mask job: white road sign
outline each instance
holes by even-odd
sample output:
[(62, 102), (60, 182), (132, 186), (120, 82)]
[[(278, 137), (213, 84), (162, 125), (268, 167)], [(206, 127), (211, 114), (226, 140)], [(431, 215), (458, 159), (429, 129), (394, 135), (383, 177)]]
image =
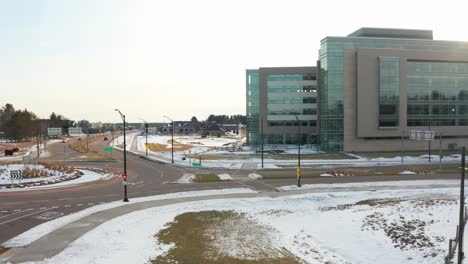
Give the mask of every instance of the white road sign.
[(55, 136), (62, 135), (62, 128), (48, 128), (47, 131), (48, 136)]
[(68, 131), (69, 135), (81, 135), (82, 133), (82, 128), (80, 127), (72, 127), (68, 128)]
[(426, 131), (412, 130), (410, 131), (409, 132), (409, 139), (414, 140), (434, 140), (435, 136), (435, 132), (433, 131)]

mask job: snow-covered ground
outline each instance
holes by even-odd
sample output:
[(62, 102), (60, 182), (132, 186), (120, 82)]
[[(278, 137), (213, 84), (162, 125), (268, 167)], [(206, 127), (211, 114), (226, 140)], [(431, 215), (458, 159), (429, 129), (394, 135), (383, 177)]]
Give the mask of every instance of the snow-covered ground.
[[(256, 193), (252, 190), (247, 188), (225, 188), (227, 189), (182, 192), (136, 198), (132, 198), (128, 203), (124, 203), (120, 200), (108, 203), (93, 206), (81, 211), (46, 222), (35, 227), (9, 240), (0, 245), (6, 247), (23, 247), (28, 245), (47, 234), (63, 226), (90, 215), (94, 213), (130, 204), (151, 201), (169, 199), (188, 197), (194, 197), (212, 195), (242, 193)], [(83, 263), (90, 263), (85, 261)]]
[[(259, 169), (271, 169), (280, 168), (286, 166), (295, 166), (297, 160), (277, 159), (265, 158), (263, 162), (265, 167), (261, 168), (261, 159), (259, 155), (255, 155), (255, 150), (249, 150), (245, 147), (240, 147), (241, 139), (221, 138), (203, 138), (195, 136), (174, 136), (174, 140), (182, 144), (191, 145), (193, 148), (183, 151), (178, 149), (176, 144), (174, 151), (174, 163), (181, 166), (192, 166), (193, 161), (198, 163), (198, 159), (182, 159), (188, 154), (212, 154), (217, 155), (230, 154), (229, 159), (206, 160), (202, 160), (202, 167), (211, 168), (218, 168), (239, 169), (246, 165), (253, 166)], [(401, 157), (383, 158), (368, 158), (352, 154), (347, 154), (353, 158), (346, 159), (311, 159), (303, 158), (301, 162), (303, 166), (320, 166), (324, 168), (329, 168), (337, 165), (344, 166), (373, 166), (400, 165), (402, 161)], [(148, 135), (148, 143), (155, 143), (165, 145), (165, 151), (158, 152), (148, 151), (150, 160), (151, 159), (167, 162), (171, 160), (171, 136), (164, 136)], [(403, 165), (419, 164), (438, 164), (437, 158), (429, 163), (427, 154), (417, 157), (407, 156), (403, 157)], [(137, 136), (137, 149), (133, 149), (134, 153), (144, 154), (145, 150), (146, 136)], [(443, 163), (460, 161), (460, 155), (456, 155), (444, 156)], [(301, 149), (301, 153), (306, 154), (318, 153), (315, 149), (309, 148)], [(297, 154), (297, 148), (287, 148), (284, 153), (293, 154)], [(253, 155), (249, 158), (241, 157), (241, 155)], [(232, 155), (238, 155), (239, 159), (232, 158)], [(131, 144), (129, 142), (127, 148), (129, 150)], [(130, 142), (134, 139), (128, 138)]]
[[(425, 186), (443, 186), (452, 187), (460, 184), (460, 180), (412, 180), (414, 181), (408, 180), (410, 181), (393, 181), (371, 182), (365, 182), (343, 183), (317, 184), (307, 184), (297, 187), (297, 185), (293, 185), (277, 187), (276, 189), (280, 191), (306, 190), (309, 189), (321, 189), (344, 188), (367, 188), (371, 189), (374, 187), (398, 187)], [(466, 180), (464, 184), (468, 184), (468, 180)]]
[[(130, 152), (131, 148), (134, 139), (137, 134), (138, 133), (128, 133), (130, 134), (126, 134), (126, 150)], [(117, 146), (119, 145), (123, 145), (124, 141), (124, 137), (123, 135), (116, 138), (115, 138), (113, 142), (111, 142), (111, 146), (114, 146), (114, 148), (121, 149), (123, 149)]]
[[(354, 192), (308, 194), (271, 198), (232, 199), (200, 201), (153, 208), (138, 211), (110, 220), (84, 235), (56, 256), (41, 263), (143, 263), (162, 254), (175, 245), (160, 244), (154, 236), (178, 215), (184, 213), (211, 210), (232, 210), (245, 213), (248, 218), (271, 229), (279, 239), (275, 241), (275, 247), (279, 248), (284, 247), (307, 263), (379, 263), (383, 264), (406, 263), (442, 263), (448, 246), (448, 239), (452, 237), (454, 228), (457, 223), (458, 208), (456, 198), (459, 190), (455, 188), (441, 189), (413, 190), (394, 190), (374, 192)], [(237, 232), (234, 227), (231, 232)]]
[[(30, 190), (45, 189), (58, 188), (66, 186), (71, 186), (80, 184), (109, 178), (115, 176), (111, 174), (106, 174), (84, 169), (77, 169), (82, 175), (78, 177), (75, 176), (75, 172), (71, 173), (64, 173), (48, 169), (41, 165), (34, 165), (12, 164), (10, 165), (6, 165), (0, 166), (0, 184), (9, 185), (13, 183), (15, 184), (10, 188), (5, 187), (0, 187), (0, 192), (23, 191)], [(48, 172), (49, 176), (33, 178), (25, 178), (20, 181), (17, 179), (11, 180), (10, 175), (10, 170), (22, 170), (26, 168), (35, 169), (40, 169)], [(15, 185), (21, 182), (22, 187)]]

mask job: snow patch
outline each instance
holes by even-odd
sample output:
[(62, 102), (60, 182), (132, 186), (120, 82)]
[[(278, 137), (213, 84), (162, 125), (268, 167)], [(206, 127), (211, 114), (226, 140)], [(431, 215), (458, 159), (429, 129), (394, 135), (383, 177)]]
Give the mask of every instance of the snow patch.
[(175, 182), (176, 183), (183, 184), (188, 183), (192, 183), (195, 177), (195, 175), (191, 174), (184, 174), (180, 179)]
[(260, 175), (255, 173), (250, 173), (249, 175), (248, 173), (248, 178), (253, 179), (260, 179), (264, 178)]
[(409, 175), (418, 174), (412, 171), (410, 171), (404, 170), (406, 171), (402, 171), (398, 174), (405, 175)]
[(233, 178), (228, 174), (219, 174), (218, 176), (220, 180), (224, 181), (227, 180), (232, 180)]

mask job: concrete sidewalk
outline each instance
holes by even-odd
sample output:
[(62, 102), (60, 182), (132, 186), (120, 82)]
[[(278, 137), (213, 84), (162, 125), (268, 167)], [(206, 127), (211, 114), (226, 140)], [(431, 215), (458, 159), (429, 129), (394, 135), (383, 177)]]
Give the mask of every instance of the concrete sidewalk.
[(443, 188), (451, 188), (458, 187), (458, 185), (418, 185), (420, 186), (396, 187), (398, 188), (388, 186), (376, 187), (327, 188), (317, 189), (312, 189), (282, 192), (245, 193), (216, 195), (203, 196), (179, 198), (132, 203), (118, 207), (98, 212), (75, 221), (64, 226), (40, 238), (24, 248), (13, 248), (0, 255), (0, 263), (20, 263), (30, 261), (40, 261), (54, 256), (61, 252), (70, 244), (86, 233), (100, 225), (116, 217), (147, 208), (162, 206), (188, 202), (222, 199), (230, 199), (273, 197), (294, 195), (310, 193), (320, 193), (366, 191), (372, 191), (398, 189), (420, 189)]

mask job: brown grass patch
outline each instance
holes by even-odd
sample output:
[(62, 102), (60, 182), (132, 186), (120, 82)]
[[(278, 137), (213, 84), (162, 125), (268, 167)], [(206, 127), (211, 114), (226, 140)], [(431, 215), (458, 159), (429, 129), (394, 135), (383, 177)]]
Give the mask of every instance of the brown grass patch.
[[(164, 152), (171, 151), (171, 140), (168, 140), (167, 142), (167, 146), (166, 144), (152, 143), (148, 143), (149, 147), (150, 150), (154, 152)], [(174, 152), (175, 152), (185, 151), (190, 149), (194, 146), (187, 144), (183, 144), (175, 140), (174, 141)]]
[(261, 225), (247, 218), (244, 214), (240, 214), (232, 211), (207, 211), (203, 212), (192, 212), (179, 215), (169, 225), (166, 229), (160, 231), (157, 235), (158, 240), (164, 244), (175, 244), (172, 248), (162, 256), (158, 257), (150, 263), (166, 264), (173, 263), (196, 263), (213, 264), (217, 263), (240, 264), (300, 264), (299, 260), (284, 248), (278, 248), (273, 245), (275, 238), (269, 228)]

